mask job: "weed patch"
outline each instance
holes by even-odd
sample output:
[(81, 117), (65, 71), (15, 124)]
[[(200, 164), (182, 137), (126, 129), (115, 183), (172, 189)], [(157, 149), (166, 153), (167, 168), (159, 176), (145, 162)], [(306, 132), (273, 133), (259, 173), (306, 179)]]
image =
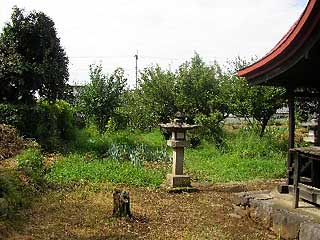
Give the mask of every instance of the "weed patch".
[(1, 168), (0, 171), (0, 220), (7, 219), (11, 219), (15, 214), (17, 210), (29, 205), (31, 197), (35, 192), (33, 187), (27, 184), (21, 180), (21, 174), (14, 170), (10, 170)]
[(138, 186), (145, 186), (158, 187), (162, 183), (167, 170), (165, 169), (156, 169), (158, 170), (146, 169), (139, 166), (135, 166), (129, 162), (121, 162), (109, 159), (103, 159), (92, 157), (93, 156), (87, 157), (77, 154), (72, 154), (59, 160), (53, 165), (46, 177), (49, 182), (56, 183), (65, 184), (79, 182), (107, 182), (128, 184)]
[(258, 134), (253, 131), (247, 130), (245, 131), (240, 131), (235, 135), (230, 135), (226, 141), (226, 146), (223, 148), (218, 148), (208, 143), (204, 143), (200, 148), (194, 149), (188, 149), (186, 153), (186, 169), (192, 177), (201, 181), (220, 182), (246, 181), (250, 180), (280, 178), (285, 176), (285, 165), (286, 153), (281, 148), (281, 143), (272, 135), (267, 135), (261, 138)]
[[(163, 181), (167, 168), (155, 167), (153, 164), (143, 167), (146, 162), (167, 162), (171, 155), (171, 151), (165, 148), (166, 141), (160, 131), (156, 129), (150, 132), (136, 132), (122, 131), (100, 135), (93, 129), (88, 129), (81, 133), (83, 136), (80, 149), (88, 148), (86, 152), (91, 152), (95, 156), (90, 163), (82, 157), (84, 153), (72, 156), (72, 154), (64, 160), (56, 165), (50, 174), (52, 180), (57, 181), (77, 181), (82, 179), (88, 181), (108, 181), (116, 183), (123, 183), (141, 186), (156, 185)], [(234, 132), (230, 132), (226, 134), (224, 144), (218, 147), (214, 144), (210, 142), (204, 141), (196, 148), (186, 150), (185, 159), (185, 166), (187, 173), (191, 175), (194, 181), (224, 182), (243, 181), (284, 177), (285, 171), (286, 144), (276, 130), (266, 132), (265, 137), (260, 137), (258, 133), (251, 129), (241, 129)], [(147, 177), (151, 170), (153, 171), (154, 177)], [(85, 165), (82, 170), (76, 170)], [(71, 165), (75, 165), (74, 169)], [(75, 158), (79, 159), (77, 162)]]

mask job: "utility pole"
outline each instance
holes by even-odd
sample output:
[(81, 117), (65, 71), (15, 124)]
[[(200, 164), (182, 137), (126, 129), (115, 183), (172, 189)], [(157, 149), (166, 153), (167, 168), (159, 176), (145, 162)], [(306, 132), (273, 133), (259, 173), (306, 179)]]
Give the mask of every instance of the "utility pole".
[(138, 79), (138, 49), (136, 53), (134, 56), (136, 61), (135, 70), (135, 75), (136, 81), (135, 86), (137, 89)]

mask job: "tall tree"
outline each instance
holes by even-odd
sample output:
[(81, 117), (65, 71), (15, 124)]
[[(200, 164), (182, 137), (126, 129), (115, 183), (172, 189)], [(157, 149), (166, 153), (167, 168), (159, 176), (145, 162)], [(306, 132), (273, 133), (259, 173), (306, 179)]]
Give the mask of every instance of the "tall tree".
[(284, 98), (285, 90), (281, 88), (270, 87), (266, 86), (249, 86), (247, 82), (244, 78), (240, 78), (235, 75), (236, 71), (248, 65), (249, 65), (250, 61), (247, 61), (238, 57), (234, 60), (230, 62), (230, 66), (226, 75), (228, 79), (225, 89), (227, 97), (229, 95), (229, 107), (234, 115), (245, 118), (251, 125), (258, 125), (260, 128), (260, 135), (262, 136), (270, 119), (276, 112), (280, 108), (284, 106), (285, 100)]
[(165, 122), (169, 121), (176, 111), (175, 98), (175, 74), (167, 70), (163, 70), (160, 66), (156, 65), (156, 66), (147, 67), (140, 72), (139, 84), (137, 88), (129, 92), (126, 96), (126, 113), (129, 119), (129, 125), (134, 128), (145, 129), (149, 129), (156, 126), (161, 122)]
[(90, 78), (91, 82), (83, 88), (80, 92), (79, 101), (80, 99), (80, 106), (87, 116), (93, 119), (97, 126), (100, 133), (103, 133), (106, 129), (107, 124), (111, 117), (114, 115), (117, 108), (121, 106), (122, 98), (123, 94), (125, 91), (126, 83), (127, 79), (124, 77), (124, 73), (123, 69), (119, 68), (115, 70), (111, 76), (109, 77), (103, 73), (102, 65), (90, 65)]
[(139, 84), (141, 93), (143, 97), (144, 103), (154, 114), (157, 118), (157, 123), (161, 122), (165, 122), (169, 121), (171, 117), (173, 117), (176, 111), (177, 111), (175, 103), (175, 74), (169, 71), (162, 70), (159, 66), (145, 68), (141, 73)]
[(193, 121), (197, 114), (202, 114), (208, 116), (217, 111), (223, 116), (226, 110), (226, 105), (222, 102), (220, 97), (221, 91), (221, 80), (223, 79), (221, 70), (219, 65), (216, 62), (212, 65), (208, 65), (202, 60), (200, 56), (196, 53), (189, 63), (188, 61), (181, 65), (177, 73), (177, 82), (176, 86), (177, 90), (177, 105), (180, 111), (184, 112), (191, 122)]
[(10, 22), (6, 23), (0, 36), (0, 102), (23, 103), (32, 103), (36, 92), (44, 99), (53, 100), (63, 97), (64, 87), (69, 77), (68, 70), (68, 59), (57, 35), (53, 20), (41, 12), (32, 12), (27, 14), (21, 9), (14, 7)]

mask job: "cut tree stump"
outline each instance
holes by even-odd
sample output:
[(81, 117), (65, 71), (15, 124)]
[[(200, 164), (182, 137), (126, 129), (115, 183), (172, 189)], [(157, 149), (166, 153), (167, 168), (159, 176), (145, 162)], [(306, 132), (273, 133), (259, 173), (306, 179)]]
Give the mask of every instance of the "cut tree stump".
[(117, 189), (115, 189), (113, 195), (114, 204), (113, 209), (113, 216), (116, 217), (132, 217), (132, 215), (130, 209), (130, 201), (129, 192), (124, 191)]

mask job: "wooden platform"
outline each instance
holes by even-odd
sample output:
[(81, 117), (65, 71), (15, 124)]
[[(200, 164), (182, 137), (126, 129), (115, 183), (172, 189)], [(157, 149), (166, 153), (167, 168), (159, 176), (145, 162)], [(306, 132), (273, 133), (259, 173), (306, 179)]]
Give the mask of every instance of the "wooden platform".
[(320, 147), (313, 146), (313, 147), (296, 148), (290, 149), (290, 152), (293, 156), (294, 160), (294, 164), (293, 166), (294, 170), (294, 174), (293, 178), (294, 182), (293, 187), (293, 208), (299, 207), (299, 197), (315, 204), (320, 204)]

